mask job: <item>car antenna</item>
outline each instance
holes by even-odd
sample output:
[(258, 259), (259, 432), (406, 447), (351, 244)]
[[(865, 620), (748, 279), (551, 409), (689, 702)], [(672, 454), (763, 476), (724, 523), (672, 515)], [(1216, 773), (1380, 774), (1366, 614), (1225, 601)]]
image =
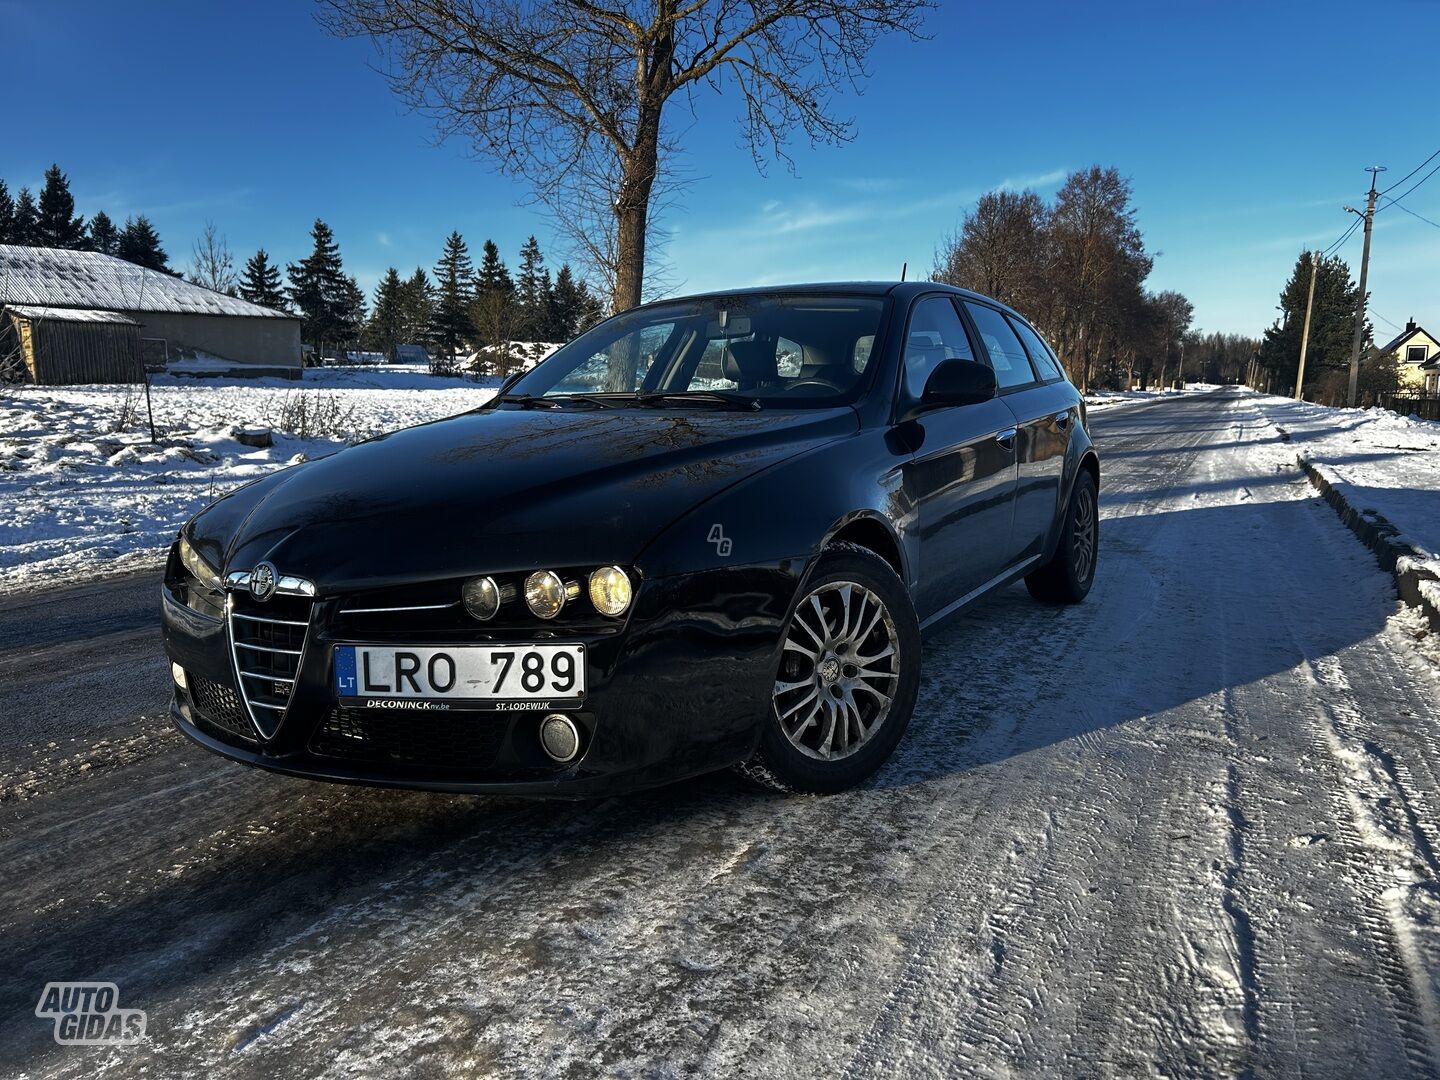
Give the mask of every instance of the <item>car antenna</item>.
[(906, 275), (908, 268), (908, 261), (903, 263), (902, 264), (902, 273), (900, 279), (902, 283), (906, 281)]

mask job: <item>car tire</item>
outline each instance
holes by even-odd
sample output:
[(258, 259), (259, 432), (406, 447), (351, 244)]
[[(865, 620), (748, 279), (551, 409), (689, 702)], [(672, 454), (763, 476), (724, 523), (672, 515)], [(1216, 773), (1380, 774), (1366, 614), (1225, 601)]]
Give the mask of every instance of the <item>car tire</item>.
[(750, 779), (773, 790), (821, 794), (839, 792), (866, 780), (889, 758), (908, 727), (918, 690), (920, 667), (920, 630), (909, 592), (891, 566), (875, 551), (842, 541), (827, 548), (804, 585), (789, 620), (757, 753), (736, 768)]
[(1060, 536), (1054, 553), (1048, 562), (1025, 577), (1025, 581), (1031, 595), (1039, 600), (1051, 603), (1077, 603), (1084, 600), (1092, 586), (1099, 553), (1098, 492), (1094, 476), (1088, 468), (1082, 468), (1077, 477), (1060, 528)]

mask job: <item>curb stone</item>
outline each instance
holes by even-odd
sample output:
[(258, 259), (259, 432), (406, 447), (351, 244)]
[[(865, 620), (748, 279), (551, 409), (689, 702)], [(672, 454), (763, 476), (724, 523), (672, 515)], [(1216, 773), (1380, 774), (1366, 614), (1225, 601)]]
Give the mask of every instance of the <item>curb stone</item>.
[(1297, 462), (1313, 485), (1336, 511), (1343, 522), (1375, 555), (1382, 568), (1393, 576), (1401, 601), (1423, 613), (1432, 631), (1440, 632), (1440, 578), (1423, 564), (1424, 556), (1403, 539), (1401, 531), (1384, 517), (1373, 510), (1357, 510), (1321, 470), (1302, 454), (1297, 454)]

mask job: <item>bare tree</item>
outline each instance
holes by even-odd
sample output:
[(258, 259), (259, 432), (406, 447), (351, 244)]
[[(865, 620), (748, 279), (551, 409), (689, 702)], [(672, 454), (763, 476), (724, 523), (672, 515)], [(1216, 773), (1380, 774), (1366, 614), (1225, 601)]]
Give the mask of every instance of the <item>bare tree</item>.
[(981, 195), (974, 210), (966, 214), (960, 233), (946, 237), (937, 251), (933, 279), (980, 292), (1022, 310), (1031, 310), (1043, 284), (1047, 260), (1046, 206), (1034, 191), (995, 190)]
[(463, 136), (507, 173), (524, 178), (561, 221), (589, 218), (588, 260), (610, 270), (614, 311), (641, 303), (655, 197), (677, 179), (672, 166), (679, 142), (673, 101), (691, 105), (696, 91), (734, 92), (743, 104), (740, 129), (758, 167), (772, 154), (784, 161), (786, 140), (798, 129), (818, 143), (852, 138), (852, 125), (830, 113), (830, 99), (866, 76), (865, 59), (878, 37), (896, 31), (917, 38), (923, 12), (932, 0), (368, 0), (321, 0), (321, 23), (338, 36), (370, 36), (381, 50), (392, 87), (411, 105), (435, 117), (441, 137)]
[(233, 260), (224, 236), (220, 235), (213, 221), (207, 221), (201, 236), (194, 243), (189, 277), (192, 282), (228, 295), (235, 295), (237, 283)]

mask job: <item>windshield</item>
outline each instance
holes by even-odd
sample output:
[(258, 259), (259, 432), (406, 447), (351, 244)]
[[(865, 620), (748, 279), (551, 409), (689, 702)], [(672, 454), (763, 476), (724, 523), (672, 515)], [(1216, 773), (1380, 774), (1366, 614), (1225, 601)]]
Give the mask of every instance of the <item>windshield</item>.
[(872, 351), (886, 302), (878, 297), (777, 293), (704, 298), (648, 306), (610, 319), (566, 345), (510, 387), (505, 398), (562, 398), (567, 395), (601, 396), (614, 402), (719, 404), (732, 403), (745, 406), (822, 407), (851, 402), (862, 392), (873, 363), (879, 363)]

